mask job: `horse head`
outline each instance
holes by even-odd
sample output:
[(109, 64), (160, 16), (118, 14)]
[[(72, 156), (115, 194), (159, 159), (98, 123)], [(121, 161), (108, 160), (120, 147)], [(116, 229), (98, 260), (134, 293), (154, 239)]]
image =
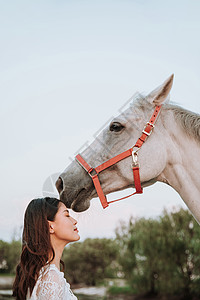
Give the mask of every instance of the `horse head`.
[[(140, 135), (145, 125), (149, 120), (154, 110), (155, 106), (163, 104), (168, 100), (173, 81), (173, 74), (161, 85), (145, 97), (140, 95), (136, 98), (128, 109), (112, 120), (108, 127), (103, 130), (90, 146), (85, 149), (81, 155), (87, 161), (90, 166), (95, 167), (101, 164), (107, 160), (132, 147), (136, 142)], [(168, 120), (164, 120), (164, 111), (161, 111), (152, 135), (144, 144), (139, 152), (138, 157), (140, 168), (140, 177), (142, 186), (144, 187), (152, 184), (159, 180), (159, 176), (163, 171), (168, 161), (168, 139), (166, 135), (165, 125)], [(60, 176), (56, 183), (56, 186), (60, 195), (60, 199), (65, 203), (67, 207), (79, 212), (83, 211), (89, 208), (91, 199), (97, 196), (97, 194), (92, 180), (86, 171), (74, 160)], [(99, 180), (105, 195), (117, 191), (129, 188), (134, 187), (133, 174), (131, 167), (132, 161), (131, 156), (108, 168), (99, 174)]]

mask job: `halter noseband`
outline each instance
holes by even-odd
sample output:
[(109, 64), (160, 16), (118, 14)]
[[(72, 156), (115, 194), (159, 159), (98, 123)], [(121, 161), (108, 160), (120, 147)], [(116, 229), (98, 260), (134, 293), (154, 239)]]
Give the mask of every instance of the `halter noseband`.
[[(138, 156), (138, 152), (143, 144), (150, 135), (154, 127), (162, 105), (158, 105), (155, 109), (153, 114), (149, 122), (145, 126), (142, 132), (142, 134), (133, 147), (114, 157), (108, 160), (95, 168), (92, 168), (83, 158), (79, 153), (75, 158), (78, 162), (84, 169), (92, 179), (97, 193), (103, 207), (104, 208), (108, 207), (109, 204), (117, 201), (125, 199), (135, 194), (140, 194), (144, 192), (141, 186), (139, 170)], [(106, 197), (102, 189), (99, 181), (98, 174), (104, 170), (129, 156), (132, 156), (132, 163), (133, 175), (135, 186), (136, 191), (130, 195), (114, 200), (108, 202)]]

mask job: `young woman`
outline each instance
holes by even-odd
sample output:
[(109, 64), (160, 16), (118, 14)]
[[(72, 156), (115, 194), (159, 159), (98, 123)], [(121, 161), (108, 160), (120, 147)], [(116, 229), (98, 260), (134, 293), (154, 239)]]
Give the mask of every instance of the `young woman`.
[(18, 300), (68, 300), (73, 300), (77, 299), (70, 289), (70, 285), (66, 282), (63, 272), (60, 272), (60, 263), (64, 266), (61, 258), (65, 245), (80, 239), (76, 225), (77, 221), (71, 217), (65, 205), (58, 199), (46, 197), (46, 198), (35, 199), (30, 202), (26, 210), (24, 219), (23, 240), (21, 258), (16, 270), (16, 276), (13, 287), (13, 295)]

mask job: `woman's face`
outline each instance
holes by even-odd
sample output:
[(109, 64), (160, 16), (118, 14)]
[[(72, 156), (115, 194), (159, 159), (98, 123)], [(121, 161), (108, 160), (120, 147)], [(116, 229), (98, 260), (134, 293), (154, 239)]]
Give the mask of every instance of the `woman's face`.
[(50, 225), (50, 234), (54, 234), (54, 238), (61, 241), (65, 241), (67, 243), (76, 241), (80, 239), (80, 235), (79, 237), (77, 226), (76, 228), (77, 221), (69, 215), (69, 211), (63, 203), (60, 203), (59, 206), (58, 212), (56, 213), (54, 221), (49, 221)]

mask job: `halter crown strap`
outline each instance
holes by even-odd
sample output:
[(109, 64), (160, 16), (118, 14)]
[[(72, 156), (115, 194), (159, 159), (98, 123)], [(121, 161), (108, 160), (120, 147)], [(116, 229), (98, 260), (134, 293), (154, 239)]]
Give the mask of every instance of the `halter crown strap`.
[[(77, 161), (84, 169), (89, 175), (93, 181), (96, 191), (103, 207), (106, 208), (109, 204), (120, 200), (125, 199), (135, 194), (139, 194), (143, 193), (143, 188), (142, 190), (139, 171), (139, 165), (137, 162), (138, 151), (146, 140), (151, 134), (160, 111), (161, 105), (155, 107), (155, 109), (153, 114), (149, 122), (145, 126), (142, 132), (142, 134), (133, 147), (114, 157), (108, 160), (95, 168), (92, 168), (83, 158), (80, 154), (75, 157)], [(133, 171), (133, 174), (135, 186), (136, 191), (130, 195), (114, 200), (108, 202), (106, 197), (103, 192), (102, 188), (99, 181), (98, 174), (102, 171), (111, 166), (128, 157), (132, 155), (133, 161), (132, 167)]]

